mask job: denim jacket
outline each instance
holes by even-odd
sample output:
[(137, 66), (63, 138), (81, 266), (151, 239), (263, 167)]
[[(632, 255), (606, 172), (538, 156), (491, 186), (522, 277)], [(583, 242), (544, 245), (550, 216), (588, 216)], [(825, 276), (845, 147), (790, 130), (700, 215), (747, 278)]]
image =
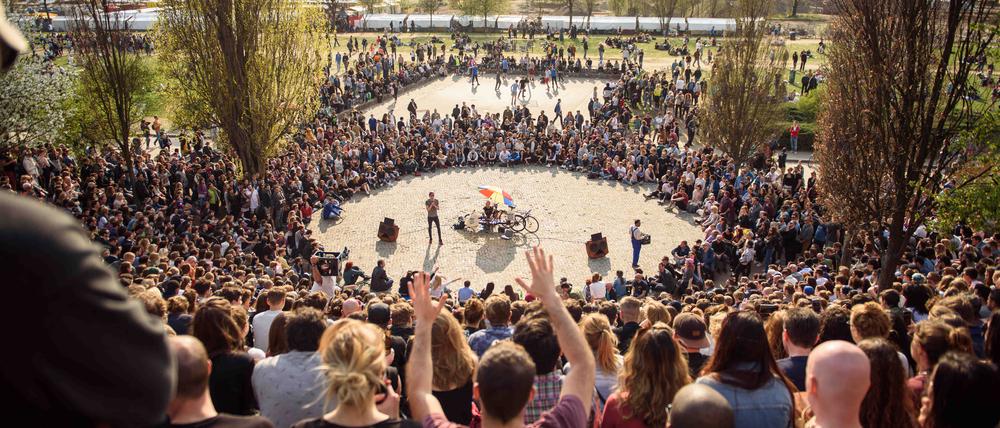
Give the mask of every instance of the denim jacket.
[(733, 408), (735, 421), (734, 426), (745, 428), (783, 428), (792, 426), (792, 397), (789, 391), (781, 380), (775, 377), (762, 386), (754, 390), (749, 390), (721, 382), (713, 376), (702, 376), (695, 381), (698, 383), (708, 385), (724, 396)]

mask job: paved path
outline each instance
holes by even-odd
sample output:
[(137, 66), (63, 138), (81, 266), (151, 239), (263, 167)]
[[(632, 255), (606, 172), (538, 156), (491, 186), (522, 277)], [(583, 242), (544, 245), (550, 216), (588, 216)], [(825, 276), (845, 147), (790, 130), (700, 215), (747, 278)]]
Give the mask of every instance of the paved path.
[[(377, 259), (386, 259), (390, 276), (397, 279), (408, 270), (440, 268), (440, 274), (449, 279), (460, 278), (471, 280), (474, 288), (481, 289), (487, 281), (495, 281), (499, 290), (519, 275), (528, 275), (528, 269), (522, 253), (533, 245), (540, 245), (555, 256), (556, 276), (566, 277), (576, 286), (582, 286), (586, 278), (594, 272), (613, 276), (615, 270), (624, 270), (630, 277), (631, 249), (627, 230), (635, 218), (643, 220), (643, 230), (653, 236), (652, 243), (643, 248), (640, 263), (647, 271), (655, 271), (659, 260), (683, 239), (691, 241), (702, 236), (688, 214), (676, 214), (642, 195), (648, 188), (600, 180), (589, 180), (582, 174), (537, 166), (511, 168), (471, 168), (451, 170), (419, 177), (408, 177), (367, 197), (357, 198), (345, 204), (345, 218), (336, 223), (314, 219), (312, 227), (317, 238), (329, 249), (351, 248), (351, 259), (359, 263), (368, 274)], [(520, 210), (531, 210), (541, 224), (537, 234), (519, 234), (512, 240), (504, 240), (493, 234), (456, 231), (451, 226), (460, 214), (483, 208), (484, 198), (477, 191), (478, 185), (498, 185), (510, 190)], [(445, 245), (439, 247), (435, 231), (435, 243), (428, 244), (424, 203), (429, 191), (434, 191), (441, 202), (440, 217)], [(606, 259), (588, 260), (583, 246), (591, 234), (601, 232), (608, 238), (610, 253)], [(393, 218), (401, 230), (397, 243), (383, 243), (376, 239), (377, 224), (385, 217)]]
[[(495, 91), (495, 75), (483, 75), (479, 76), (480, 86), (471, 86), (468, 76), (451, 75), (434, 81), (402, 94), (396, 102), (389, 100), (366, 109), (369, 112), (379, 115), (394, 110), (397, 116), (405, 114), (407, 105), (412, 98), (416, 101), (420, 115), (427, 110), (436, 110), (443, 115), (450, 115), (454, 106), (463, 102), (475, 107), (481, 113), (500, 113), (511, 104), (510, 88), (513, 83), (513, 78), (505, 78), (499, 92)], [(586, 79), (568, 78), (555, 89), (549, 91), (537, 78), (532, 82), (530, 99), (526, 101), (519, 99), (518, 104), (527, 106), (535, 116), (542, 109), (550, 119), (554, 119), (554, 108), (558, 100), (562, 99), (563, 113), (579, 110), (584, 116), (588, 116), (587, 103), (591, 99), (595, 85), (600, 95), (609, 79)], [(523, 75), (515, 75), (511, 77), (519, 78)]]

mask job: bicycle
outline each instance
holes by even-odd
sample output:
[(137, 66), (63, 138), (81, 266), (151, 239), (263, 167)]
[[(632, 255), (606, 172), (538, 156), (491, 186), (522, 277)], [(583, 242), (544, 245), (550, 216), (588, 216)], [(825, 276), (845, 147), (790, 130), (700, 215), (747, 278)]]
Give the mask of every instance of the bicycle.
[(531, 215), (531, 209), (522, 214), (510, 213), (510, 228), (515, 232), (519, 232), (524, 231), (530, 233), (536, 233), (539, 228), (539, 222), (535, 217)]

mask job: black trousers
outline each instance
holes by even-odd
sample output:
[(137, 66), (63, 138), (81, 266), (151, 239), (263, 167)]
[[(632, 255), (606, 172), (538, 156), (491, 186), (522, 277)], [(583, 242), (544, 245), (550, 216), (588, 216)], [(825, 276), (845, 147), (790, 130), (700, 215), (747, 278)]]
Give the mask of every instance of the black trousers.
[(436, 216), (427, 218), (428, 224), (428, 233), (429, 239), (433, 239), (432, 226), (436, 226), (439, 238), (439, 241), (442, 241), (441, 235), (441, 231), (439, 217)]

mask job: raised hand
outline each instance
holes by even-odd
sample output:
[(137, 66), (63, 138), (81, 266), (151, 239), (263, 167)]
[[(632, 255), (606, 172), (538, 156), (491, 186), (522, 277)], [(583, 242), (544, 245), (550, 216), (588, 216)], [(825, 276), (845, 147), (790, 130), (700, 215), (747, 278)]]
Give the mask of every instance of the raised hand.
[(515, 279), (519, 286), (527, 292), (543, 300), (550, 297), (558, 297), (554, 283), (553, 262), (552, 255), (546, 256), (545, 251), (538, 247), (534, 247), (533, 249), (525, 252), (527, 262), (531, 271), (532, 278), (530, 287), (521, 277)]
[(444, 302), (448, 299), (443, 295), (436, 304), (432, 301), (430, 294), (430, 276), (425, 272), (422, 271), (415, 274), (412, 281), (409, 285), (409, 290), (414, 310), (414, 315), (418, 324), (424, 322), (432, 324), (444, 306)]

